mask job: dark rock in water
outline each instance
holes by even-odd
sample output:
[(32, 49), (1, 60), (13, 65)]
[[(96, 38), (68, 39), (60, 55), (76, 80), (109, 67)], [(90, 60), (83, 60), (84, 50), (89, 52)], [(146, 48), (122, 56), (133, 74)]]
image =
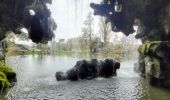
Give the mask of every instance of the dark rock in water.
[(10, 83), (15, 82), (17, 81), (16, 77), (16, 73), (14, 72), (9, 72), (6, 76)]
[(83, 61), (78, 61), (75, 67), (78, 73), (79, 78), (82, 79), (86, 79), (88, 76), (89, 71), (90, 71), (88, 62), (85, 60), (81, 60)]
[(74, 68), (71, 69), (66, 72), (67, 74), (68, 80), (75, 81), (79, 80), (78, 79), (78, 73), (76, 69)]
[(98, 73), (99, 71), (99, 64), (97, 59), (93, 59), (90, 61), (88, 61), (89, 65), (89, 68), (88, 79), (91, 79), (96, 77), (100, 74)]
[(114, 61), (111, 59), (105, 59), (102, 63), (101, 67), (100, 72), (101, 77), (105, 77), (105, 78), (113, 76), (114, 72), (113, 74), (114, 68)]
[(66, 73), (62, 72), (56, 72), (55, 78), (56, 76), (57, 81), (62, 81), (67, 79), (67, 77)]
[[(57, 72), (56, 74), (56, 78), (58, 81), (62, 81), (63, 79), (64, 78), (64, 80), (66, 79), (74, 81), (77, 81), (79, 79), (89, 79), (87, 80), (93, 79), (97, 77), (102, 77), (107, 78), (112, 76), (116, 76), (117, 74), (116, 70), (120, 68), (120, 63), (118, 62), (116, 62), (111, 59), (107, 59), (103, 61), (98, 61), (97, 59), (93, 59), (89, 61), (85, 60), (77, 61), (76, 65), (71, 69), (66, 72), (67, 75), (66, 75), (62, 75), (65, 73), (61, 72)], [(63, 77), (65, 77), (67, 76), (67, 78), (65, 78)]]
[(117, 76), (117, 70), (120, 69), (120, 63), (119, 62), (115, 62), (113, 74), (113, 76)]
[(98, 72), (97, 73), (96, 63), (97, 65), (97, 61), (98, 60), (94, 59), (90, 61), (88, 61), (84, 60), (80, 61), (79, 60), (75, 66), (76, 70), (77, 68), (78, 75), (80, 79), (91, 79), (95, 77), (96, 77)]

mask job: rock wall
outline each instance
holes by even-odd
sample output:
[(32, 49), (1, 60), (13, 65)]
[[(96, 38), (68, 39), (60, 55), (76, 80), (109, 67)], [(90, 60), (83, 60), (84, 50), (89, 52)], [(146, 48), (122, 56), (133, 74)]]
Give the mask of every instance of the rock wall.
[(90, 5), (94, 10), (94, 14), (106, 17), (107, 21), (105, 22), (111, 22), (112, 26), (112, 30), (118, 32), (118, 31), (122, 32), (126, 35), (132, 34), (134, 32), (133, 25), (138, 25), (138, 28), (136, 38), (141, 39), (143, 44), (139, 47), (140, 57), (139, 56), (139, 61), (141, 76), (145, 77), (151, 84), (156, 83), (156, 85), (169, 86), (170, 86), (170, 73), (169, 75), (170, 67), (169, 65), (170, 61), (169, 62), (170, 58), (168, 51), (170, 51), (170, 0), (104, 0), (99, 4), (91, 3), (91, 5)]
[(155, 41), (153, 42), (147, 42), (141, 45), (138, 50), (141, 55), (140, 56), (139, 63), (139, 67), (141, 76), (145, 77), (149, 82), (149, 83), (153, 85), (166, 86), (170, 86), (170, 73), (169, 75), (170, 69), (170, 56), (169, 52), (170, 48), (170, 42), (168, 41)]

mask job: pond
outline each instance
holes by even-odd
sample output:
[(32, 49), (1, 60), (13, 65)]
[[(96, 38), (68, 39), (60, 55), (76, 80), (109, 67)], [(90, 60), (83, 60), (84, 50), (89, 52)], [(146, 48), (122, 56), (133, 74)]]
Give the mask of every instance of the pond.
[(72, 67), (73, 67), (77, 60), (82, 60), (79, 58), (66, 57), (50, 56), (14, 56), (12, 57), (8, 57), (7, 62), (11, 67), (17, 74), (17, 80), (18, 80), (15, 86), (9, 90), (9, 91), (5, 97), (9, 100), (169, 100), (170, 96), (169, 94), (170, 92), (169, 90), (162, 89), (149, 86), (145, 80), (141, 78), (133, 71), (133, 67), (136, 60), (130, 60), (121, 62), (121, 67), (118, 71), (117, 75), (119, 76), (106, 79), (102, 78), (98, 78), (91, 80), (82, 80), (75, 82), (68, 81), (64, 81), (60, 82), (56, 81), (55, 76), (56, 71), (65, 71)]

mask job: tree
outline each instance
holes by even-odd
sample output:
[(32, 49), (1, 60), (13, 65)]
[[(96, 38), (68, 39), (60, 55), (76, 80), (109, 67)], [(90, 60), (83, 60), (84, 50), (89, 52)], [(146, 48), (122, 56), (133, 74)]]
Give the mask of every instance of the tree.
[(103, 17), (100, 18), (100, 22), (99, 27), (100, 25), (101, 38), (104, 42), (104, 46), (105, 48), (109, 45), (108, 44), (110, 38), (110, 34), (112, 30), (111, 29), (111, 25), (110, 24), (105, 22), (106, 19)]
[(94, 35), (93, 32), (93, 26), (92, 28), (93, 24), (93, 20), (94, 20), (91, 13), (89, 13), (86, 20), (84, 22), (84, 27), (82, 29), (83, 35), (83, 39), (87, 40), (89, 42), (87, 44), (89, 48), (91, 53), (93, 52), (93, 43), (92, 43)]

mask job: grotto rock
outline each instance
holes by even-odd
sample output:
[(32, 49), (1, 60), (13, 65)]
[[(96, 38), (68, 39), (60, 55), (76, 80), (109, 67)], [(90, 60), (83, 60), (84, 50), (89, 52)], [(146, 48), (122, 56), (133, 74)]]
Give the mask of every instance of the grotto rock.
[(101, 76), (106, 78), (112, 76), (114, 76), (112, 75), (117, 73), (115, 71), (115, 73), (113, 72), (117, 69), (116, 68), (114, 69), (114, 67), (117, 67), (113, 65), (116, 65), (114, 64), (115, 62), (111, 59), (107, 59), (105, 60), (104, 60), (101, 66), (100, 73)]
[[(52, 2), (52, 0), (12, 0), (1, 0), (0, 3), (0, 39), (1, 41), (4, 37), (5, 39), (5, 33), (8, 31), (12, 31), (16, 34), (20, 34), (21, 32), (18, 30), (24, 27), (27, 29), (29, 33), (29, 37), (33, 42), (38, 43), (46, 43), (51, 40), (54, 36), (54, 35), (53, 31), (57, 28), (56, 24), (52, 18), (51, 17), (51, 13), (46, 4), (48, 3), (51, 4)], [(34, 12), (34, 14), (30, 14), (30, 10), (32, 12)]]
[[(135, 21), (138, 20), (138, 28), (136, 38), (140, 38), (144, 42), (148, 40), (151, 41), (157, 41), (162, 40), (160, 41), (165, 41), (170, 39), (170, 27), (169, 29), (170, 23), (169, 11), (170, 7), (170, 1), (168, 0), (143, 0), (101, 0), (103, 1), (99, 4), (91, 3), (90, 5), (93, 10), (94, 8), (94, 15), (98, 15), (106, 17), (107, 21), (105, 22), (110, 22), (112, 26), (112, 30), (115, 31), (120, 31), (124, 33), (126, 35), (128, 35), (134, 32), (133, 26), (135, 25)], [(117, 11), (116, 8), (121, 9), (120, 11)]]
[(66, 73), (62, 72), (56, 72), (55, 78), (56, 76), (57, 81), (62, 81), (67, 79), (67, 77)]
[[(108, 78), (112, 76), (117, 76), (117, 69), (121, 68), (120, 67), (120, 63), (112, 60), (113, 59), (106, 59), (103, 61), (98, 61), (97, 59), (93, 59), (89, 61), (85, 60), (83, 60), (77, 61), (76, 65), (72, 68), (66, 72), (66, 76), (63, 72), (56, 72), (56, 76), (55, 76), (58, 81), (61, 81), (66, 79), (74, 81), (76, 81), (80, 79), (86, 79), (90, 80), (95, 78), (97, 77), (101, 77)], [(66, 77), (68, 78), (65, 78)]]
[(141, 71), (142, 76), (143, 76), (148, 80), (150, 84), (154, 85), (165, 86), (170, 86), (170, 73), (169, 75), (170, 67), (169, 63), (170, 61), (170, 56), (169, 52), (170, 48), (170, 42), (166, 41), (155, 41), (153, 42), (147, 42), (139, 47), (138, 51), (139, 51), (141, 56), (143, 56), (141, 60), (142, 64), (140, 62), (139, 67), (139, 69), (143, 69)]
[(92, 61), (81, 60), (83, 61), (78, 61), (75, 66), (76, 69), (78, 73), (79, 78), (82, 79), (91, 79), (96, 77), (97, 75), (97, 66), (98, 68), (97, 64), (97, 60), (95, 59), (90, 60)]
[[(154, 83), (160, 83), (156, 85), (162, 84), (165, 86), (170, 85), (170, 77), (169, 73), (170, 69), (169, 63), (170, 57), (168, 52), (170, 51), (169, 45), (170, 37), (170, 0), (101, 0), (103, 1), (99, 4), (91, 3), (91, 8), (94, 9), (94, 15), (98, 15), (106, 17), (107, 21), (111, 23), (113, 32), (114, 31), (120, 31), (124, 33), (126, 35), (128, 35), (134, 32), (133, 30), (133, 26), (136, 25), (138, 26), (136, 37), (137, 39), (141, 39), (143, 44), (139, 48), (140, 55), (139, 60), (137, 65), (139, 65), (138, 69), (134, 69), (139, 72), (141, 76), (142, 76), (149, 79), (147, 79), (151, 84)], [(137, 24), (135, 24), (136, 22), (135, 21), (137, 20)], [(115, 10), (118, 8), (120, 10)]]
[(66, 72), (67, 74), (67, 76), (68, 80), (75, 81), (77, 81), (79, 79), (78, 72), (76, 69), (77, 68), (73, 68), (71, 69)]

